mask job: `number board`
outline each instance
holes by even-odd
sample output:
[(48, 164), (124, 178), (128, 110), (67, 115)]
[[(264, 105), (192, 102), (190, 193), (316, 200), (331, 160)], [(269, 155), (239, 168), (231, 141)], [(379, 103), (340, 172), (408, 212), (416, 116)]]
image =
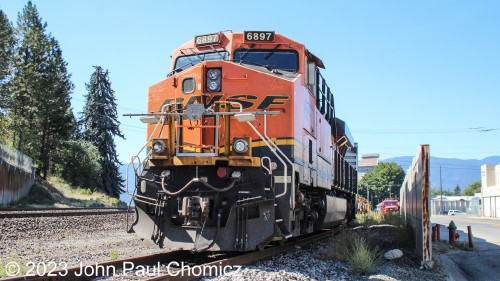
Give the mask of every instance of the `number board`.
[(273, 31), (245, 31), (244, 34), (245, 41), (250, 42), (274, 42), (275, 36), (275, 32)]
[(214, 44), (220, 43), (220, 37), (221, 39), (220, 33), (215, 33), (213, 34), (207, 34), (203, 35), (195, 36), (195, 45), (199, 45)]

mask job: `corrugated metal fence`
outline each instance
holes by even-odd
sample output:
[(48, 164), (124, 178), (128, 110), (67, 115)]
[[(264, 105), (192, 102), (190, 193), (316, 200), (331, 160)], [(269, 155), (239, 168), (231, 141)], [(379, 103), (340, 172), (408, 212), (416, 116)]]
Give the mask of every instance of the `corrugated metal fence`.
[(420, 145), (417, 153), (413, 160), (412, 164), (408, 170), (402, 186), (400, 190), (401, 205), (401, 214), (407, 223), (410, 223), (415, 232), (416, 248), (417, 253), (420, 257), (422, 265), (431, 269), (433, 265), (432, 256), (431, 224), (430, 219), (430, 205), (429, 158), (429, 145)]
[(15, 202), (28, 194), (35, 179), (35, 174), (32, 159), (15, 149), (0, 141), (0, 205)]

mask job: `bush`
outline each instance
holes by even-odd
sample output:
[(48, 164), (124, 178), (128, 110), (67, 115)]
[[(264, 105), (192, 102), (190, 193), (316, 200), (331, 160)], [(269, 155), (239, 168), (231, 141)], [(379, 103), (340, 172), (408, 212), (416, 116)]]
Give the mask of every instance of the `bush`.
[(57, 159), (58, 157), (56, 172), (71, 185), (86, 188), (90, 188), (93, 190), (99, 190), (101, 186), (101, 180), (100, 182), (102, 168), (100, 162), (101, 156), (96, 146), (89, 142), (85, 141), (67, 141), (64, 146), (64, 148), (58, 154)]
[(352, 268), (355, 273), (364, 275), (369, 274), (373, 272), (380, 261), (380, 255), (377, 249), (371, 249), (367, 240), (365, 237), (358, 236), (353, 238), (353, 246), (352, 251), (349, 256), (348, 260)]

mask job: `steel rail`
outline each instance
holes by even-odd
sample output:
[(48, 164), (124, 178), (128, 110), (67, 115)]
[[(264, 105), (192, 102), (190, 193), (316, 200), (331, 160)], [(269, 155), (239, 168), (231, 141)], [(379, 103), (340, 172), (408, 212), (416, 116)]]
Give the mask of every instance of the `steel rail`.
[(120, 214), (129, 213), (133, 212), (133, 209), (123, 208), (42, 208), (34, 209), (24, 208), (20, 209), (6, 208), (2, 208), (0, 211), (0, 218), (15, 218), (38, 217), (55, 217), (78, 216), (99, 215), (103, 215)]
[[(174, 251), (176, 252), (163, 253), (117, 260), (101, 262), (82, 266), (86, 268), (92, 269), (97, 273), (97, 267), (108, 268), (123, 269), (123, 266), (127, 263), (131, 263), (135, 265), (150, 265), (167, 262), (174, 260), (181, 260), (191, 255), (191, 251)], [(51, 272), (51, 276), (19, 276), (3, 279), (1, 281), (11, 281), (30, 280), (34, 281), (75, 280), (90, 280), (91, 276), (95, 278), (100, 277), (100, 275), (95, 275), (77, 276), (81, 270), (80, 266), (68, 268), (67, 270), (58, 270)]]
[[(261, 251), (250, 252), (239, 255), (202, 264), (196, 266), (199, 268), (208, 267), (218, 267), (218, 268), (227, 266), (244, 265), (270, 257), (284, 252), (292, 250), (296, 247), (318, 241), (332, 236), (344, 227), (340, 226), (332, 230), (326, 230), (322, 232), (306, 236), (296, 241), (292, 241), (288, 242), (283, 245), (269, 247)], [(147, 279), (145, 280), (152, 281), (161, 280), (176, 281), (195, 280), (200, 279), (201, 276), (194, 271), (194, 266), (189, 269), (185, 269), (180, 272), (175, 272), (175, 276), (167, 275), (162, 275)]]
[[(39, 281), (70, 280), (74, 281), (81, 280), (89, 280), (103, 276), (102, 271), (108, 268), (123, 270), (125, 265), (133, 265), (136, 269), (138, 266), (157, 265), (164, 265), (173, 262), (179, 263), (184, 262), (188, 264), (193, 268), (198, 267), (209, 267), (214, 266), (221, 267), (235, 265), (243, 265), (270, 257), (293, 249), (297, 246), (306, 244), (321, 240), (333, 235), (342, 229), (342, 225), (332, 230), (326, 230), (322, 232), (306, 236), (296, 241), (292, 241), (288, 242), (283, 245), (272, 246), (262, 251), (246, 252), (203, 252), (195, 254), (189, 251), (184, 250), (143, 256), (84, 265), (84, 266), (97, 274), (92, 275), (78, 276), (82, 269), (80, 266), (68, 268), (67, 270), (56, 270), (51, 272), (52, 276), (20, 276), (2, 279), (6, 281), (15, 281), (26, 280)], [(192, 270), (172, 269), (169, 271), (175, 275), (158, 275), (145, 280), (170, 280), (174, 281), (199, 279), (201, 276), (193, 274)], [(221, 255), (222, 258), (216, 257)], [(101, 271), (97, 270), (101, 267)]]

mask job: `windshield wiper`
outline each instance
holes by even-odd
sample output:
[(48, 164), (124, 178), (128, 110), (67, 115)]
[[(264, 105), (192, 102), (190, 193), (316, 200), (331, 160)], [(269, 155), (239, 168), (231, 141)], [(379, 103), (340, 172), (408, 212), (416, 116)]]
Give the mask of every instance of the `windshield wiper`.
[(242, 62), (244, 58), (248, 53), (254, 46), (256, 44), (251, 44), (250, 46), (246, 51), (240, 58), (240, 63)]
[[(211, 48), (213, 52), (217, 53), (222, 59), (222, 60), (226, 60), (226, 57), (222, 55), (218, 50), (217, 52), (217, 48), (216, 50), (213, 45), (210, 45)], [(223, 50), (226, 51), (224, 47), (223, 46)]]
[(268, 54), (264, 57), (264, 61), (265, 61), (271, 57), (273, 55), (277, 48), (279, 48), (281, 44), (277, 44), (269, 53), (270, 54)]
[[(200, 57), (200, 55), (196, 52), (192, 50), (192, 48), (187, 49), (194, 53), (194, 55), (195, 55), (201, 60), (199, 61), (203, 61), (204, 59), (204, 57)], [(183, 52), (183, 50), (180, 50), (181, 54), (185, 55), (183, 56), (185, 57), (192, 62), (193, 62), (190, 58), (191, 55), (189, 55)]]

